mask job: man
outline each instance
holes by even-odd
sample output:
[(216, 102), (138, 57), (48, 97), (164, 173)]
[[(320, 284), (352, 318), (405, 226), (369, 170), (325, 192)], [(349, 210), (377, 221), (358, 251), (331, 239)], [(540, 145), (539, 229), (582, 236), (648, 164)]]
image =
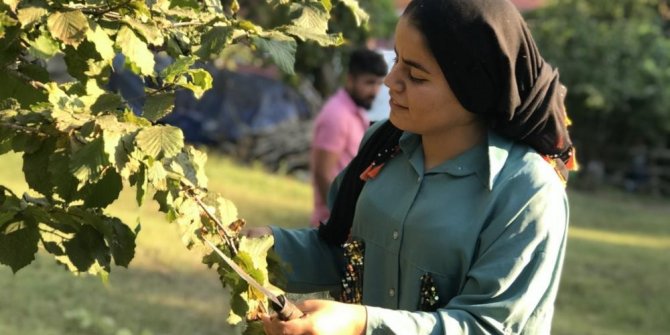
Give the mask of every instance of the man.
[(327, 220), (329, 213), (326, 203), (327, 194), (330, 184), (338, 173), (349, 163), (356, 153), (364, 133), (370, 123), (365, 111), (369, 110), (387, 72), (387, 67), (386, 63), (381, 55), (371, 50), (360, 49), (353, 52), (350, 57), (346, 79), (343, 87), (327, 100), (314, 122), (311, 156), (311, 163), (312, 182), (314, 193), (314, 209), (310, 224), (316, 228), (320, 222)]

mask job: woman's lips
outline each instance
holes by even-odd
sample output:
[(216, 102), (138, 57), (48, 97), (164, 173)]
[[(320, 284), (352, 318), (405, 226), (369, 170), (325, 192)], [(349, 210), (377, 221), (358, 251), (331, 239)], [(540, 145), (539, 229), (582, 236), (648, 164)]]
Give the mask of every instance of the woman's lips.
[(400, 108), (407, 109), (407, 107), (398, 103), (395, 99), (391, 98), (390, 99), (389, 101), (390, 105)]

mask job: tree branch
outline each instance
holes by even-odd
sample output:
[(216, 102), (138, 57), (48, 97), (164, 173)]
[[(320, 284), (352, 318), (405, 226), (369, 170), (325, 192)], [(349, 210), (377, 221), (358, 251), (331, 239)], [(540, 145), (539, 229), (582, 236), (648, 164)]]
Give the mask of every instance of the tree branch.
[(5, 127), (10, 129), (22, 131), (36, 135), (42, 137), (46, 137), (50, 136), (48, 134), (43, 132), (38, 129), (31, 127), (23, 126), (11, 123), (4, 122), (0, 122), (0, 127)]
[(186, 194), (196, 201), (199, 206), (212, 221), (219, 227), (223, 237), (226, 243), (230, 249), (232, 254), (236, 255), (238, 252), (236, 247), (232, 241), (232, 239), (226, 231), (225, 227), (220, 221), (207, 207), (200, 199), (195, 193), (195, 191), (193, 187), (182, 180), (179, 182), (186, 192)]

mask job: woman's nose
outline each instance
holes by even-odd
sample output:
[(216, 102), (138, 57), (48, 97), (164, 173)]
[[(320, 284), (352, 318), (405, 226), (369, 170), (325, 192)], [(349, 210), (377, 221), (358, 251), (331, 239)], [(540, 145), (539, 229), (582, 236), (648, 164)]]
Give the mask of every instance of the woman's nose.
[(400, 79), (397, 74), (396, 66), (393, 66), (391, 70), (387, 75), (384, 80), (384, 84), (389, 88), (389, 90), (396, 92), (400, 92), (403, 90), (404, 86), (403, 82)]

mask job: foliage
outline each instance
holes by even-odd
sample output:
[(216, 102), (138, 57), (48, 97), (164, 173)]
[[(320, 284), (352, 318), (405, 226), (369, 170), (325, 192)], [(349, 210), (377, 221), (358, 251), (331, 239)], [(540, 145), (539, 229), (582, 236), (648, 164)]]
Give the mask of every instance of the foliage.
[[(341, 36), (344, 46), (339, 48), (325, 48), (316, 40), (298, 40), (295, 64), (296, 72), (301, 76), (289, 78), (290, 82), (308, 78), (323, 97), (332, 93), (337, 87), (343, 74), (341, 66), (347, 55), (353, 48), (364, 46), (369, 39), (389, 40), (393, 34), (397, 20), (394, 1), (390, 0), (370, 0), (350, 1), (346, 0), (332, 3), (331, 18), (328, 23), (328, 30)], [(279, 11), (268, 2), (261, 0), (241, 0), (240, 3), (246, 5), (244, 10), (239, 11), (241, 15), (257, 23), (267, 29), (284, 25), (294, 19), (291, 13), (286, 11)]]
[(554, 0), (547, 7), (528, 14), (530, 25), (545, 57), (559, 68), (562, 80), (568, 88), (567, 105), (570, 116), (575, 121), (572, 129), (575, 139), (582, 143), (582, 153), (590, 158), (599, 156), (609, 148), (643, 142), (652, 145), (667, 145), (670, 140), (670, 32), (670, 9), (668, 0), (628, 0), (614, 1), (600, 0), (590, 1), (568, 0)]
[[(328, 22), (332, 4), (330, 0), (310, 0), (298, 2), (268, 1), (272, 6), (291, 15), (290, 22), (268, 29), (236, 16), (240, 8), (238, 1), (140, 0), (80, 1), (40, 0), (4, 0), (0, 4), (0, 137), (0, 154), (12, 151), (23, 154), (23, 171), (31, 192), (19, 196), (8, 188), (0, 185), (0, 261), (15, 272), (32, 263), (40, 246), (72, 272), (97, 274), (107, 279), (112, 264), (127, 267), (134, 257), (136, 237), (140, 230), (140, 224), (133, 227), (106, 213), (106, 208), (116, 200), (124, 187), (134, 187), (139, 206), (149, 197), (157, 202), (169, 221), (179, 226), (186, 247), (200, 247), (204, 239), (212, 240), (262, 283), (267, 283), (268, 274), (277, 272), (265, 260), (272, 242), (265, 239), (249, 240), (236, 238), (240, 226), (234, 204), (218, 195), (207, 191), (207, 178), (204, 172), (206, 154), (184, 144), (182, 130), (154, 123), (172, 109), (175, 88), (190, 89), (197, 98), (212, 86), (212, 77), (198, 65), (233, 45), (243, 45), (265, 51), (285, 72), (292, 73), (295, 60), (296, 39), (314, 41), (323, 46), (337, 46), (343, 41), (341, 35), (328, 32)], [(134, 115), (123, 96), (105, 90), (112, 67), (112, 60), (118, 52), (125, 54), (125, 68), (143, 77), (147, 99), (141, 115)], [(237, 322), (268, 306), (265, 298), (257, 295), (230, 273), (228, 268), (208, 250), (202, 261), (216, 267), (223, 284), (233, 291), (231, 322)], [(54, 82), (46, 68), (46, 61), (59, 54), (63, 56), (72, 81), (63, 83)], [(158, 52), (168, 55), (175, 61), (158, 73), (154, 57)], [(341, 1), (353, 10), (357, 7), (356, 1)], [(365, 13), (355, 10), (354, 15), (363, 19)]]

